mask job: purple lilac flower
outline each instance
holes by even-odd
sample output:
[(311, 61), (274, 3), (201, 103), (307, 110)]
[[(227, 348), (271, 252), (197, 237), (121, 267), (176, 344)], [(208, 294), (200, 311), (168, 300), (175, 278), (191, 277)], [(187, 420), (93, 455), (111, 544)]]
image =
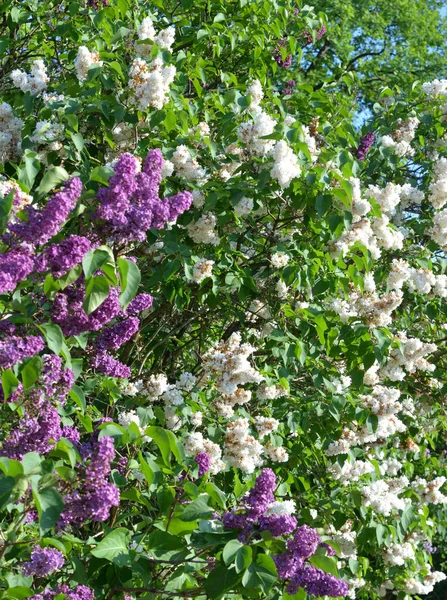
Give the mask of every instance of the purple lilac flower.
[(137, 317), (130, 317), (125, 320), (118, 323), (110, 327), (103, 329), (95, 341), (95, 348), (100, 352), (104, 352), (108, 350), (117, 350), (125, 343), (130, 340), (133, 335), (138, 331), (140, 322)]
[(65, 600), (94, 600), (94, 591), (90, 588), (83, 585), (78, 585), (75, 589), (70, 589), (66, 584), (56, 586), (54, 590), (46, 588), (41, 594), (33, 595), (29, 600), (53, 600), (57, 596), (61, 594), (65, 594)]
[(281, 68), (288, 68), (291, 66), (293, 57), (290, 53), (286, 58), (283, 59), (281, 49), (286, 46), (286, 39), (281, 39), (278, 43), (273, 52), (274, 59)]
[(43, 356), (43, 364), (42, 371), (39, 382), (47, 398), (51, 397), (57, 399), (62, 404), (64, 403), (74, 381), (74, 374), (72, 370), (68, 368), (63, 368), (62, 360), (59, 356), (53, 354)]
[(36, 261), (35, 267), (38, 272), (50, 271), (56, 277), (61, 277), (70, 271), (74, 267), (79, 264), (91, 248), (91, 243), (88, 238), (75, 235), (72, 235), (58, 244), (54, 244), (45, 249), (42, 255), (40, 255)]
[(104, 521), (109, 517), (111, 507), (119, 505), (119, 489), (108, 481), (111, 470), (111, 464), (115, 456), (115, 452), (112, 438), (105, 436), (93, 443), (93, 447), (89, 464), (80, 471), (78, 487), (75, 487), (64, 496), (64, 508), (57, 525), (61, 529), (70, 524), (79, 526), (87, 520), (98, 521)]
[(292, 95), (294, 92), (294, 88), (296, 84), (295, 80), (287, 80), (285, 86), (282, 91), (282, 94), (285, 95)]
[(22, 564), (22, 571), (25, 576), (36, 576), (43, 577), (62, 567), (64, 563), (64, 558), (61, 551), (51, 548), (41, 548), (40, 546), (36, 546), (31, 553), (31, 561)]
[(31, 357), (43, 350), (44, 346), (44, 340), (39, 336), (29, 335), (26, 339), (16, 336), (10, 336), (0, 341), (0, 368), (6, 369), (23, 360), (24, 358)]
[(123, 475), (125, 474), (126, 466), (127, 468), (128, 458), (126, 457), (120, 457), (117, 462), (116, 468), (121, 475)]
[(249, 508), (247, 512), (247, 517), (251, 520), (256, 520), (267, 512), (268, 508), (274, 501), (274, 491), (276, 487), (276, 476), (272, 470), (268, 468), (265, 468), (257, 479), (255, 485), (249, 492), (244, 501)]
[(307, 525), (303, 525), (298, 527), (293, 538), (287, 542), (287, 546), (288, 550), (301, 558), (305, 559), (313, 555), (321, 542), (321, 538), (315, 530)]
[(335, 550), (328, 544), (326, 543), (322, 543), (318, 546), (326, 549), (326, 552), (328, 556), (335, 556), (336, 554)]
[(41, 209), (37, 209), (31, 206), (25, 207), (26, 221), (20, 222), (10, 223), (9, 230), (20, 240), (36, 245), (41, 245), (47, 243), (60, 229), (68, 217), (70, 213), (75, 207), (82, 190), (82, 184), (80, 179), (76, 177), (64, 183), (64, 188), (49, 199), (45, 207)]
[(288, 553), (283, 554), (274, 556), (273, 557), (277, 570), (279, 579), (290, 579), (294, 578), (298, 570), (302, 568), (304, 563), (304, 559), (294, 555)]
[(66, 438), (76, 446), (79, 444), (80, 440), (80, 434), (78, 429), (74, 426), (66, 426), (62, 428), (62, 437)]
[(17, 285), (27, 277), (33, 271), (34, 265), (34, 261), (32, 253), (28, 245), (24, 244), (21, 248), (16, 248), (0, 255), (0, 294), (14, 291)]
[(122, 314), (122, 310), (119, 301), (119, 296), (120, 292), (118, 288), (112, 287), (109, 292), (109, 295), (99, 307), (89, 315), (86, 314), (82, 307), (85, 297), (85, 287), (83, 283), (77, 282), (69, 286), (62, 292), (56, 294), (53, 303), (51, 310), (52, 320), (60, 326), (65, 336), (79, 335), (84, 332), (91, 331), (98, 331), (107, 323), (112, 319)]
[[(307, 44), (313, 44), (313, 38), (312, 33), (308, 30), (306, 30), (303, 35), (304, 35), (306, 45)], [(316, 39), (319, 40), (324, 36), (327, 31), (327, 30), (324, 24), (317, 30), (317, 32)]]
[(437, 547), (433, 546), (430, 541), (425, 541), (423, 544), (423, 548), (427, 553), (431, 554), (437, 551)]
[(50, 451), (62, 436), (59, 413), (52, 407), (48, 405), (40, 408), (38, 417), (33, 417), (26, 414), (19, 422), (18, 427), (3, 441), (3, 446), (0, 450), (0, 455), (19, 460), (27, 453), (33, 451), (39, 454), (44, 454)]
[(151, 307), (153, 302), (153, 297), (149, 294), (145, 293), (141, 293), (136, 296), (131, 302), (126, 310), (126, 314), (131, 315), (136, 315), (143, 311)]
[[(311, 565), (306, 565), (305, 567), (299, 570), (292, 581), (296, 585), (303, 588), (308, 594), (312, 594), (316, 596), (328, 596), (333, 597), (346, 596), (349, 590), (347, 582), (344, 581)], [(288, 593), (290, 593), (289, 588), (287, 588)]]
[(198, 464), (199, 468), (198, 474), (199, 476), (200, 477), (207, 473), (210, 467), (210, 457), (207, 453), (203, 452), (202, 453), (198, 453), (194, 459), (197, 464)]
[(111, 377), (125, 379), (131, 376), (131, 372), (130, 368), (106, 352), (99, 352), (92, 357), (91, 364), (97, 371)]
[(142, 241), (146, 240), (146, 232), (152, 228), (160, 229), (169, 221), (174, 221), (179, 215), (190, 207), (192, 202), (192, 195), (188, 192), (181, 192), (172, 197), (161, 200), (159, 196), (159, 189), (163, 159), (160, 150), (156, 149), (149, 152), (143, 164), (142, 172), (138, 172), (138, 164), (135, 158), (129, 154), (123, 154), (118, 161), (114, 169), (115, 174), (110, 180), (108, 188), (102, 188), (98, 191), (97, 198), (99, 202), (97, 217), (103, 220), (103, 228), (105, 233), (119, 242)]
[(277, 538), (283, 535), (292, 533), (297, 526), (297, 519), (291, 515), (285, 514), (281, 515), (275, 514), (262, 516), (259, 521), (259, 527), (260, 531), (270, 531), (273, 537)]
[(371, 132), (367, 132), (361, 139), (356, 153), (356, 157), (361, 161), (364, 161), (368, 153), (370, 148), (374, 142), (376, 136)]

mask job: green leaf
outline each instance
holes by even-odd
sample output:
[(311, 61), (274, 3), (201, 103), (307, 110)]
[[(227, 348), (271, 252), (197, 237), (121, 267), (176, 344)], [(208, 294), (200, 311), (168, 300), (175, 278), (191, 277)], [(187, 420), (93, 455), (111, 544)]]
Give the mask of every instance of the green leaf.
[(169, 466), (171, 461), (171, 452), (180, 463), (184, 458), (176, 439), (175, 435), (171, 431), (155, 426), (151, 426), (146, 429), (146, 434), (152, 438), (159, 448), (166, 466)]
[(225, 546), (223, 550), (222, 557), (224, 561), (227, 566), (232, 563), (235, 559), (240, 549), (244, 547), (244, 545), (236, 539), (234, 540), (230, 540)]
[(148, 540), (148, 545), (150, 553), (156, 558), (162, 560), (178, 560), (188, 552), (187, 548), (185, 546), (183, 541), (173, 535), (161, 530), (156, 530), (149, 535)]
[(102, 166), (93, 169), (90, 175), (90, 181), (96, 181), (104, 185), (108, 185), (108, 181), (113, 174), (113, 170)]
[(207, 579), (203, 584), (208, 596), (212, 600), (218, 600), (224, 597), (225, 593), (234, 589), (240, 581), (240, 575), (233, 569), (227, 569), (224, 565), (219, 565), (211, 571)]
[(73, 385), (70, 390), (69, 394), (70, 396), (74, 401), (81, 409), (84, 414), (86, 406), (86, 401), (84, 392), (83, 391), (79, 386), (75, 385)]
[(31, 487), (39, 516), (39, 523), (41, 536), (48, 531), (56, 524), (64, 507), (63, 497), (55, 489), (48, 487), (38, 492), (36, 484)]
[(17, 389), (19, 385), (19, 381), (14, 374), (9, 368), (3, 371), (1, 376), (3, 393), (5, 402)]
[(25, 389), (29, 388), (36, 382), (40, 375), (42, 367), (42, 361), (39, 356), (35, 356), (30, 360), (29, 360), (23, 368), (21, 372), (21, 376), (23, 385)]
[(265, 594), (267, 594), (272, 585), (277, 582), (276, 568), (272, 559), (268, 556), (264, 554), (258, 555), (255, 563), (251, 563), (245, 572), (242, 579), (242, 585), (248, 589), (260, 587)]
[(0, 233), (5, 233), (9, 220), (10, 213), (12, 208), (14, 197), (14, 189), (11, 189), (6, 196), (0, 196)]
[(401, 516), (400, 519), (400, 525), (403, 531), (406, 532), (409, 528), (410, 526), (416, 519), (413, 508), (411, 504), (408, 504), (404, 511), (403, 511)]
[(13, 490), (16, 484), (16, 479), (13, 477), (1, 475), (0, 478), (0, 509), (4, 508), (8, 504)]
[(98, 558), (105, 559), (119, 566), (123, 566), (130, 563), (130, 559), (128, 547), (130, 540), (130, 531), (125, 528), (118, 528), (107, 535), (91, 552), (92, 555)]
[(46, 324), (40, 326), (44, 333), (48, 346), (55, 354), (59, 354), (62, 347), (64, 343), (64, 337), (61, 328), (56, 324)]
[(252, 561), (252, 548), (242, 544), (237, 540), (231, 540), (225, 545), (222, 555), (224, 561), (227, 566), (232, 563), (235, 563), (236, 572), (240, 573), (249, 567)]
[(99, 276), (93, 277), (88, 281), (86, 288), (86, 295), (83, 304), (83, 308), (88, 316), (90, 314), (95, 310), (105, 301), (109, 294), (110, 286), (105, 276)]
[(70, 179), (70, 177), (66, 170), (62, 167), (58, 166), (52, 168), (47, 171), (42, 179), (37, 191), (38, 195), (42, 196), (46, 194), (54, 188), (64, 182)]
[(214, 509), (208, 505), (210, 498), (207, 494), (201, 494), (197, 499), (186, 505), (184, 511), (179, 517), (182, 521), (189, 522), (194, 521), (200, 519), (207, 519), (214, 513)]
[(100, 246), (100, 247), (87, 253), (82, 261), (82, 265), (84, 274), (87, 279), (91, 277), (105, 264), (109, 264), (114, 265), (114, 260), (113, 251), (109, 247), (105, 246)]
[(18, 169), (18, 180), (22, 183), (30, 190), (33, 185), (37, 175), (40, 169), (40, 163), (35, 152), (27, 151), (24, 157), (25, 167)]
[(118, 269), (120, 277), (120, 282), (121, 294), (119, 298), (120, 304), (123, 309), (127, 308), (127, 307), (136, 294), (141, 280), (141, 274), (137, 265), (130, 260), (122, 258), (118, 258)]
[(140, 469), (143, 474), (145, 478), (149, 488), (152, 484), (154, 480), (155, 476), (153, 469), (150, 466), (146, 461), (143, 456), (140, 450), (138, 454), (138, 459), (140, 467)]
[(316, 555), (316, 554), (309, 558), (309, 562), (314, 566), (321, 569), (326, 572), (338, 577), (338, 571), (336, 561), (332, 558), (328, 556), (322, 555)]

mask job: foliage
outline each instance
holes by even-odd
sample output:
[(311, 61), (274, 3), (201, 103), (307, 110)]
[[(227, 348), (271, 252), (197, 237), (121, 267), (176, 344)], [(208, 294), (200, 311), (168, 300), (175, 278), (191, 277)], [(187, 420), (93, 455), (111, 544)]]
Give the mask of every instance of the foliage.
[[(240, 0), (236, 2), (99, 0), (67, 3), (7, 0), (0, 9), (1, 28), (0, 181), (0, 361), (4, 407), (1, 419), (0, 480), (2, 598), (209, 598), (300, 599), (339, 591), (361, 600), (429, 594), (445, 566), (446, 370), (447, 225), (446, 80), (421, 86), (420, 64), (433, 79), (444, 59), (444, 20), (436, 19), (436, 2), (325, 3), (311, 8), (303, 3)], [(373, 116), (360, 133), (352, 126), (358, 98), (373, 107)], [(354, 59), (389, 37), (389, 49), (369, 60)]]

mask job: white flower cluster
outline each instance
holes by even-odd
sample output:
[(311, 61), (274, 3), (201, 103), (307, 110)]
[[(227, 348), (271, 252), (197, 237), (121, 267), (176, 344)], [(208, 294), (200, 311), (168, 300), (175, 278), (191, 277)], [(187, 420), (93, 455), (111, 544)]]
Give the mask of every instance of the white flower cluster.
[(380, 296), (375, 293), (368, 293), (362, 294), (353, 290), (350, 297), (349, 301), (338, 298), (332, 298), (327, 301), (329, 308), (338, 314), (341, 322), (348, 322), (351, 317), (360, 317), (371, 327), (377, 327), (389, 325), (392, 321), (392, 312), (402, 303), (403, 295), (401, 291), (392, 291), (386, 294)]
[(235, 394), (239, 387), (247, 383), (259, 383), (264, 379), (262, 375), (249, 364), (248, 357), (254, 352), (256, 348), (247, 343), (241, 344), (241, 335), (238, 333), (233, 333), (228, 340), (220, 342), (203, 356), (203, 364), (206, 376), (213, 377), (216, 383), (216, 389), (222, 394), (229, 396)]
[(357, 559), (357, 553), (356, 538), (357, 534), (356, 531), (352, 531), (353, 521), (347, 521), (341, 528), (340, 530), (336, 530), (332, 525), (326, 526), (325, 532), (333, 541), (337, 543), (340, 549), (340, 553), (336, 552), (340, 558)]
[(445, 476), (440, 476), (429, 482), (422, 478), (418, 478), (412, 482), (412, 488), (415, 489), (420, 496), (422, 504), (443, 504), (447, 503), (447, 497), (439, 490), (444, 484), (446, 480)]
[[(156, 33), (153, 24), (151, 17), (145, 17), (142, 22), (137, 32), (138, 40), (140, 41), (150, 40), (156, 43), (159, 48), (163, 50), (171, 51), (173, 45), (175, 41), (175, 27), (171, 26)], [(140, 56), (149, 57), (151, 56), (152, 45), (144, 43), (136, 43), (135, 47), (137, 52)]]
[(358, 481), (363, 475), (371, 473), (375, 471), (374, 465), (366, 461), (356, 460), (352, 463), (347, 461), (342, 466), (337, 462), (328, 467), (328, 472), (332, 475), (335, 480), (339, 481), (343, 485), (348, 485), (354, 481)]
[(225, 470), (226, 466), (224, 462), (221, 459), (222, 454), (219, 445), (203, 437), (203, 435), (199, 432), (192, 432), (184, 441), (184, 445), (187, 456), (195, 457), (197, 454), (204, 453), (208, 454), (210, 458), (210, 471), (213, 475)]
[(248, 150), (257, 156), (265, 156), (272, 150), (275, 144), (275, 140), (261, 138), (272, 134), (276, 125), (276, 121), (258, 107), (251, 111), (253, 117), (251, 121), (241, 124), (238, 128), (237, 133), (238, 137), (246, 146)]
[(273, 446), (269, 441), (265, 447), (264, 451), (267, 457), (274, 462), (278, 462), (283, 463), (289, 461), (289, 456), (286, 450), (281, 446)]
[(383, 555), (383, 559), (386, 564), (396, 566), (400, 566), (404, 565), (406, 560), (415, 560), (415, 554), (414, 547), (411, 543), (407, 541), (408, 542), (397, 543), (393, 543), (384, 551)]
[(264, 450), (263, 446), (250, 434), (249, 427), (249, 422), (247, 418), (240, 418), (227, 424), (224, 453), (224, 459), (231, 467), (238, 468), (247, 473), (253, 473), (256, 468), (262, 466), (263, 462), (261, 456)]
[(275, 385), (268, 385), (264, 383), (259, 386), (256, 393), (259, 400), (273, 400), (279, 397), (284, 397), (287, 393), (283, 387)]
[(78, 50), (77, 56), (74, 62), (74, 64), (76, 71), (77, 77), (80, 82), (84, 82), (87, 78), (89, 70), (93, 64), (94, 65), (102, 66), (103, 62), (99, 60), (99, 53), (95, 51), (96, 52), (90, 52), (86, 46), (80, 46)]
[(443, 157), (438, 160), (434, 166), (432, 181), (429, 187), (429, 200), (435, 209), (442, 209), (447, 202), (447, 159)]
[(16, 213), (19, 212), (32, 203), (33, 197), (27, 194), (20, 188), (19, 184), (12, 180), (8, 180), (0, 174), (0, 197), (5, 197), (12, 190), (14, 190), (14, 199), (12, 209), (12, 213)]
[(409, 157), (414, 154), (414, 150), (411, 146), (411, 142), (414, 138), (416, 130), (420, 122), (416, 117), (410, 117), (408, 120), (404, 121), (400, 118), (397, 122), (399, 128), (393, 132), (391, 136), (386, 135), (382, 137), (382, 146), (390, 148), (400, 157)]
[(408, 262), (402, 259), (393, 259), (391, 267), (392, 267), (387, 279), (387, 284), (390, 289), (397, 290), (401, 290), (405, 283), (411, 292), (417, 292), (423, 294), (427, 294), (432, 293), (436, 296), (443, 298), (447, 297), (447, 275), (437, 275), (428, 269), (416, 269), (410, 266)]
[(252, 199), (245, 197), (243, 197), (234, 208), (234, 211), (237, 216), (240, 217), (246, 216), (252, 212), (254, 204)]
[(443, 80), (434, 79), (433, 81), (422, 84), (422, 89), (425, 94), (435, 97), (436, 96), (447, 96), (447, 80), (443, 79)]
[(193, 278), (196, 283), (199, 283), (205, 279), (212, 276), (212, 270), (214, 261), (205, 259), (206, 258), (201, 258), (194, 264), (193, 269)]
[(51, 151), (56, 151), (62, 148), (62, 140), (64, 136), (64, 125), (45, 120), (37, 123), (35, 128), (29, 140), (38, 145), (46, 145), (46, 150)]
[(220, 243), (220, 239), (215, 229), (217, 224), (217, 220), (214, 214), (209, 212), (204, 214), (197, 220), (187, 225), (187, 231), (189, 236), (196, 244), (210, 244), (217, 247)]
[(8, 103), (4, 102), (0, 104), (0, 162), (4, 162), (8, 160), (13, 160), (21, 155), (21, 131), (23, 124), (22, 120), (14, 116), (12, 108)]
[(129, 72), (130, 76), (129, 85), (133, 93), (135, 103), (140, 111), (144, 111), (151, 107), (157, 109), (161, 109), (169, 100), (169, 86), (173, 82), (176, 72), (175, 66), (171, 65), (163, 66), (163, 60), (157, 57), (149, 64), (143, 59), (139, 58), (135, 58)]
[(249, 110), (253, 110), (260, 105), (260, 103), (264, 97), (264, 93), (261, 84), (258, 80), (253, 80), (247, 88), (245, 93), (250, 96), (251, 101), (250, 103)]
[(435, 370), (435, 366), (427, 361), (424, 356), (434, 352), (437, 348), (436, 344), (423, 342), (417, 338), (408, 338), (405, 332), (401, 331), (394, 337), (401, 345), (397, 348), (390, 348), (389, 357), (387, 362), (380, 370), (380, 376), (383, 378), (387, 377), (392, 381), (403, 381), (407, 373), (413, 374), (417, 369), (431, 372)]
[(260, 416), (255, 416), (255, 427), (258, 433), (259, 438), (261, 439), (273, 432), (277, 430), (280, 424), (279, 420), (272, 418)]
[(297, 157), (289, 146), (284, 140), (280, 140), (275, 145), (271, 152), (274, 163), (269, 175), (278, 181), (281, 188), (288, 188), (293, 179), (299, 177), (301, 173), (301, 169), (297, 161)]
[(143, 437), (143, 441), (146, 442), (152, 441), (150, 437), (144, 435), (145, 429), (141, 427), (140, 419), (139, 418), (135, 411), (126, 411), (128, 412), (123, 412), (118, 415), (118, 423), (126, 429), (133, 423), (136, 425), (140, 432)]
[(369, 485), (362, 488), (362, 493), (365, 506), (370, 506), (376, 513), (388, 516), (395, 510), (404, 510), (407, 504), (411, 500), (398, 498), (398, 494), (403, 492), (406, 487), (408, 487), (409, 481), (404, 475), (403, 477), (386, 480), (378, 480)]
[[(445, 574), (439, 571), (430, 572), (424, 577), (422, 582), (417, 580), (413, 577), (406, 580), (405, 583), (404, 591), (409, 594), (425, 595), (429, 594), (433, 591), (435, 584), (446, 579), (447, 577)], [(425, 565), (429, 570), (431, 569), (430, 564)]]
[(403, 466), (401, 462), (394, 458), (390, 458), (383, 460), (379, 466), (380, 473), (382, 476), (386, 475), (393, 476), (397, 476), (398, 472)]
[(447, 208), (434, 214), (433, 221), (433, 227), (430, 232), (431, 237), (438, 245), (444, 249), (447, 247)]
[(316, 159), (320, 153), (320, 151), (317, 146), (317, 141), (315, 137), (311, 135), (310, 131), (308, 126), (302, 125), (303, 135), (304, 133), (304, 139), (303, 141), (307, 144), (309, 152), (310, 153), (312, 162), (316, 160)]
[(30, 74), (18, 69), (13, 70), (10, 75), (13, 85), (25, 92), (29, 92), (33, 95), (37, 95), (46, 89), (47, 83), (49, 82), (49, 78), (47, 74), (45, 65), (43, 60), (37, 60), (32, 63)]
[(251, 400), (252, 392), (243, 388), (237, 388), (235, 392), (231, 394), (222, 394), (213, 399), (212, 406), (216, 411), (218, 415), (227, 418), (231, 418), (234, 413), (234, 406), (247, 404)]
[(186, 145), (179, 145), (176, 149), (172, 156), (172, 162), (174, 166), (175, 173), (189, 181), (202, 181), (206, 178), (206, 173), (205, 169), (201, 167), (196, 159), (192, 156), (190, 151)]
[(267, 512), (268, 515), (293, 515), (296, 510), (296, 505), (294, 501), (290, 500), (279, 502), (281, 501), (275, 501), (269, 508)]
[(289, 255), (283, 252), (275, 252), (271, 257), (271, 262), (273, 266), (277, 269), (279, 269), (285, 267), (288, 263), (290, 259)]

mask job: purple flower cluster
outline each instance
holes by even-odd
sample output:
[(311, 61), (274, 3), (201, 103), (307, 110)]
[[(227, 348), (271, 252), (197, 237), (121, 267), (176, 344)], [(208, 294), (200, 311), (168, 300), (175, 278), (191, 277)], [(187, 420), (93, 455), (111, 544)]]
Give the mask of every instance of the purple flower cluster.
[(318, 547), (323, 545), (317, 531), (306, 525), (297, 528), (293, 538), (287, 541), (287, 552), (273, 557), (277, 568), (279, 578), (288, 580), (287, 593), (293, 596), (301, 586), (309, 594), (317, 596), (328, 596), (333, 597), (346, 596), (348, 592), (348, 583), (310, 564), (305, 564), (306, 559), (310, 558), (316, 551)]
[(64, 189), (57, 193), (49, 200), (44, 208), (40, 209), (36, 209), (31, 206), (25, 208), (26, 221), (17, 222), (9, 224), (9, 229), (16, 237), (17, 241), (24, 241), (34, 245), (42, 245), (48, 242), (60, 229), (68, 217), (71, 211), (75, 208), (77, 199), (81, 196), (82, 184), (80, 179), (76, 177), (65, 183)]
[(141, 293), (136, 296), (131, 302), (126, 310), (126, 314), (130, 315), (134, 315), (138, 314), (144, 310), (146, 310), (152, 306), (153, 301), (153, 297), (149, 294), (145, 293)]
[(50, 271), (56, 277), (61, 277), (70, 271), (74, 267), (79, 264), (91, 248), (91, 243), (88, 238), (75, 235), (71, 235), (66, 239), (59, 243), (47, 247), (41, 255), (37, 258), (35, 267), (38, 272)]
[(223, 523), (226, 528), (231, 529), (241, 529), (239, 539), (245, 542), (251, 534), (255, 532), (256, 525), (259, 531), (270, 531), (273, 536), (276, 537), (290, 533), (296, 528), (297, 524), (296, 518), (288, 514), (269, 514), (269, 509), (275, 501), (274, 495), (274, 491), (276, 487), (276, 477), (272, 469), (266, 468), (257, 479), (255, 484), (244, 499), (244, 508), (243, 512), (237, 511), (226, 512), (223, 517)]
[(106, 352), (99, 352), (92, 357), (91, 363), (93, 368), (94, 368), (99, 372), (111, 377), (125, 379), (131, 376), (131, 371), (129, 367)]
[(13, 291), (17, 285), (22, 281), (33, 271), (34, 263), (32, 252), (28, 245), (24, 244), (21, 248), (16, 248), (0, 255), (0, 294)]
[(294, 92), (294, 88), (296, 84), (295, 80), (287, 80), (282, 92), (283, 95), (292, 95)]
[(371, 132), (367, 132), (361, 139), (358, 148), (356, 152), (356, 156), (360, 161), (364, 161), (375, 139), (375, 135)]
[(423, 544), (423, 548), (426, 552), (430, 554), (435, 553), (438, 549), (438, 548), (432, 545), (431, 542), (427, 541), (426, 540)]
[(58, 585), (54, 590), (48, 589), (44, 590), (41, 594), (37, 594), (31, 597), (29, 600), (53, 600), (57, 596), (61, 594), (65, 594), (65, 600), (94, 600), (94, 591), (90, 588), (83, 585), (78, 585), (75, 589), (70, 589), (67, 585), (63, 584), (64, 585)]
[(287, 55), (284, 59), (280, 48), (284, 48), (286, 45), (286, 39), (281, 39), (278, 43), (273, 52), (274, 59), (281, 68), (288, 68), (291, 66), (293, 58), (291, 54)]
[[(306, 30), (303, 35), (304, 35), (306, 45), (307, 44), (313, 44), (313, 38), (312, 33), (308, 30)], [(324, 24), (317, 30), (317, 32), (316, 39), (319, 40), (324, 36), (327, 30)]]
[(6, 369), (11, 367), (25, 358), (34, 356), (43, 350), (44, 346), (44, 342), (41, 337), (32, 335), (28, 336), (24, 339), (18, 336), (13, 335), (0, 340), (0, 368)]
[(79, 469), (77, 482), (64, 497), (64, 508), (57, 525), (61, 529), (68, 525), (81, 526), (86, 520), (103, 521), (108, 519), (112, 506), (119, 506), (119, 491), (117, 487), (109, 483), (109, 478), (111, 470), (111, 464), (115, 456), (115, 452), (112, 438), (105, 436), (83, 447), (83, 461), (87, 460), (86, 452), (90, 453), (90, 461), (88, 465)]
[[(0, 454), (19, 460), (25, 453), (33, 451), (43, 454), (51, 450), (55, 444), (64, 434), (66, 427), (62, 431), (60, 417), (57, 410), (51, 403), (58, 405), (63, 405), (73, 383), (74, 375), (71, 370), (63, 368), (61, 358), (55, 355), (44, 355), (43, 360), (43, 365), (41, 374), (34, 388), (29, 391), (24, 403), (25, 411), (16, 428), (4, 441), (2, 450)], [(21, 386), (15, 394), (21, 392)], [(71, 428), (66, 431), (70, 434)], [(13, 396), (9, 399), (13, 402)]]
[(58, 550), (51, 548), (41, 548), (40, 546), (36, 546), (31, 553), (31, 561), (22, 564), (22, 571), (25, 576), (34, 576), (43, 577), (62, 567), (64, 563), (64, 558), (62, 553)]
[(143, 168), (140, 173), (137, 159), (130, 154), (126, 153), (121, 156), (114, 168), (114, 174), (110, 179), (108, 188), (101, 188), (98, 192), (97, 196), (99, 203), (96, 216), (102, 220), (104, 232), (118, 242), (142, 241), (146, 240), (146, 233), (150, 228), (160, 229), (168, 222), (175, 221), (177, 217), (191, 206), (193, 196), (188, 192), (181, 192), (171, 197), (161, 200), (159, 196), (159, 189), (163, 160), (160, 150), (156, 149), (149, 152), (143, 164)]
[(24, 417), (20, 420), (17, 428), (4, 440), (0, 455), (19, 460), (27, 453), (32, 451), (42, 454), (49, 452), (62, 436), (62, 432), (60, 424), (60, 418), (57, 410), (49, 405), (45, 405), (39, 408), (39, 416), (31, 416), (26, 413)]
[(137, 317), (130, 317), (118, 323), (117, 323), (111, 327), (104, 328), (98, 336), (95, 342), (95, 348), (100, 352), (104, 352), (108, 350), (117, 350), (125, 343), (130, 340), (133, 335), (138, 331), (140, 322)]
[(56, 294), (53, 303), (51, 313), (53, 321), (60, 326), (65, 336), (79, 335), (84, 332), (91, 331), (98, 331), (113, 318), (120, 315), (122, 311), (119, 301), (119, 296), (120, 292), (118, 288), (112, 287), (107, 298), (98, 308), (89, 315), (86, 314), (82, 306), (85, 296), (85, 287), (83, 283), (78, 280), (75, 284), (70, 285), (62, 292)]
[(210, 467), (210, 456), (206, 453), (202, 452), (197, 454), (194, 459), (197, 464), (198, 464), (199, 468), (198, 474), (199, 476), (200, 477), (207, 473)]

